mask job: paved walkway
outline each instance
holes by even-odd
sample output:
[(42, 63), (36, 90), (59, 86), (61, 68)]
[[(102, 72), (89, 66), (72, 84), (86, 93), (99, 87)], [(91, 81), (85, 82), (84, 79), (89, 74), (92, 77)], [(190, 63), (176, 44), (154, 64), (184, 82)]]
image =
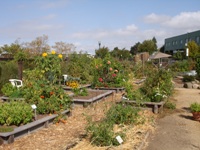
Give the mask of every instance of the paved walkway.
[(150, 135), (147, 141), (149, 145), (143, 150), (200, 150), (200, 122), (195, 121), (192, 119), (192, 115), (188, 108), (189, 108), (190, 104), (195, 101), (200, 103), (200, 90), (192, 89), (177, 88), (174, 97), (177, 101), (176, 102), (176, 106), (178, 110), (177, 113), (174, 113), (164, 117), (165, 118), (158, 119), (158, 126), (154, 135)]

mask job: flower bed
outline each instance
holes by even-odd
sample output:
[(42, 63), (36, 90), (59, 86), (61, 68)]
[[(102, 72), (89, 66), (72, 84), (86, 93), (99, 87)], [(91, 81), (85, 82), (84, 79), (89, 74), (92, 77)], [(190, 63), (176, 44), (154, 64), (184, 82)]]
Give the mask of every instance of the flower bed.
[[(64, 90), (72, 90), (73, 88), (73, 87), (62, 85), (64, 86), (62, 86)], [(79, 87), (77, 88), (87, 88), (91, 86), (91, 84), (85, 84), (87, 85), (82, 85)]]
[[(46, 128), (48, 127), (50, 123), (52, 123), (54, 119), (58, 116), (58, 114), (55, 114), (48, 116), (41, 119), (39, 119), (30, 123), (29, 123), (25, 125), (14, 128), (14, 131), (10, 132), (2, 133), (0, 131), (0, 145), (4, 144), (8, 144), (13, 143), (15, 139), (30, 133), (32, 133), (32, 132), (44, 127)], [(70, 115), (70, 111), (68, 110), (66, 110), (61, 113), (63, 114)]]
[(105, 98), (105, 97), (110, 95), (113, 94), (114, 91), (112, 90), (88, 90), (88, 95), (86, 96), (74, 96), (72, 99), (72, 100), (75, 105), (79, 105), (86, 106), (89, 104), (96, 102)]

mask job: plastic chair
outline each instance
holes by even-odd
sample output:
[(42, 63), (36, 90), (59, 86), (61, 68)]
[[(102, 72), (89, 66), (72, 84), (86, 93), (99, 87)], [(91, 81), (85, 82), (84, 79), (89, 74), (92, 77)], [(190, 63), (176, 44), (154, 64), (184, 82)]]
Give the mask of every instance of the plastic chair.
[(66, 82), (68, 77), (68, 75), (66, 74), (63, 75), (64, 78), (64, 82)]
[(18, 88), (23, 86), (22, 80), (16, 79), (9, 79), (9, 80), (13, 86), (13, 87), (17, 87)]

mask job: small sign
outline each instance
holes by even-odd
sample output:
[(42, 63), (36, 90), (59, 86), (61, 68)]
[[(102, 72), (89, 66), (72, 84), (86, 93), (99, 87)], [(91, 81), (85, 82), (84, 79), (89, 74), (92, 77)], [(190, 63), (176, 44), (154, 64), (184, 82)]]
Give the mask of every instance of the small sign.
[(30, 106), (33, 108), (31, 109), (36, 109), (38, 107), (34, 104)]
[(120, 145), (121, 143), (122, 145), (123, 141), (122, 138), (119, 136), (116, 137), (116, 138)]

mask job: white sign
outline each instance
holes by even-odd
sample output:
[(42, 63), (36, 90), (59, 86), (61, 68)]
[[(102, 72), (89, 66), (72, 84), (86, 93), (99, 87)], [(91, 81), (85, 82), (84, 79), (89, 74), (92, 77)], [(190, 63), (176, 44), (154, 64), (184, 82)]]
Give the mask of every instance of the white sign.
[(34, 104), (30, 106), (33, 108), (31, 109), (36, 109), (38, 107)]
[(119, 143), (119, 144), (123, 143), (123, 141), (121, 137), (119, 136), (116, 137), (116, 138)]

